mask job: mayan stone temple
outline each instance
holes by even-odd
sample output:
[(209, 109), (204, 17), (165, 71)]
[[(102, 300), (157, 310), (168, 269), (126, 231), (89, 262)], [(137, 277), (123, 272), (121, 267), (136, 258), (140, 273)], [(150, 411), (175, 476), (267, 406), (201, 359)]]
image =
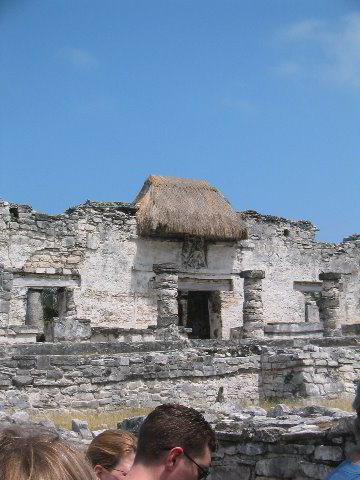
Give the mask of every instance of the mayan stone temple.
[[(264, 400), (310, 399), (315, 403), (324, 398), (335, 399), (353, 395), (360, 376), (360, 234), (345, 238), (340, 245), (316, 242), (316, 227), (308, 221), (292, 221), (251, 211), (236, 212), (220, 192), (206, 182), (150, 175), (133, 203), (88, 201), (59, 215), (35, 213), (30, 206), (0, 201), (0, 408), (29, 410), (66, 409), (113, 410), (128, 407), (151, 406), (174, 401), (206, 410), (241, 402), (254, 403)], [(260, 409), (239, 415), (254, 417), (254, 423), (237, 436), (223, 421), (224, 464), (236, 461), (244, 479), (257, 478), (319, 478), (346, 453), (340, 444), (348, 433), (347, 429), (319, 433), (319, 428), (297, 431), (302, 413), (296, 412), (286, 425), (275, 419), (290, 413), (281, 406), (266, 423)], [(288, 454), (300, 456), (309, 466), (297, 477), (298, 462), (288, 460), (285, 474), (274, 460), (278, 443), (302, 445)], [(258, 462), (245, 461), (251, 455), (258, 455)], [(263, 423), (256, 424), (257, 414)]]

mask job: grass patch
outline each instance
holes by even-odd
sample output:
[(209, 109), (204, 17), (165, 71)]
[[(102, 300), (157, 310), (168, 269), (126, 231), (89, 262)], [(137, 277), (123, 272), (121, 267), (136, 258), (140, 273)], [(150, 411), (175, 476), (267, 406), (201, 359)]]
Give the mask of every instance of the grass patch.
[(352, 412), (354, 411), (352, 407), (352, 405), (354, 398), (355, 397), (347, 397), (337, 399), (321, 400), (320, 399), (319, 405), (332, 408), (338, 408), (342, 410)]
[(41, 414), (33, 415), (32, 419), (36, 422), (46, 419), (52, 420), (57, 427), (62, 427), (67, 429), (71, 429), (72, 419), (87, 420), (90, 430), (97, 430), (109, 428), (117, 428), (117, 423), (127, 418), (135, 416), (146, 415), (151, 412), (154, 408), (130, 408), (121, 410), (100, 412), (92, 410), (73, 410), (57, 411), (50, 410)]
[(355, 397), (351, 396), (346, 396), (337, 399), (315, 398), (308, 399), (304, 398), (284, 399), (271, 399), (257, 402), (243, 402), (239, 403), (239, 407), (243, 408), (248, 407), (253, 407), (258, 406), (266, 410), (270, 410), (279, 404), (284, 404), (291, 408), (296, 408), (315, 405), (320, 406), (331, 408), (338, 408), (342, 410), (352, 412), (352, 403)]

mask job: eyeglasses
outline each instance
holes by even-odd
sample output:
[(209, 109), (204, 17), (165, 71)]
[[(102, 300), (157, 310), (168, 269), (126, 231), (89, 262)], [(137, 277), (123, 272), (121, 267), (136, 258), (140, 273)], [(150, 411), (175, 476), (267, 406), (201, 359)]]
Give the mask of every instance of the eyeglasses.
[(191, 457), (184, 451), (183, 450), (184, 456), (185, 456), (193, 463), (198, 467), (198, 480), (206, 479), (210, 473), (210, 470), (201, 466)]
[[(183, 452), (184, 456), (197, 466), (198, 470), (198, 480), (206, 479), (209, 475), (210, 474), (210, 470), (199, 465), (191, 456), (187, 454), (185, 450), (183, 450)], [(167, 447), (162, 450), (170, 450), (175, 447), (173, 447), (171, 448)]]

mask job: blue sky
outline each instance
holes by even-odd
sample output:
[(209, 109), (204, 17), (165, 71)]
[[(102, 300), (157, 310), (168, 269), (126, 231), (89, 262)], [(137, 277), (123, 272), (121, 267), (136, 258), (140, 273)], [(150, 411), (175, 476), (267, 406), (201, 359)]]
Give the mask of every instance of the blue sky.
[(341, 241), (344, 236), (360, 232), (359, 206), (360, 98), (360, 3), (355, 0), (4, 0), (0, 1), (0, 197), (13, 202), (31, 204), (35, 210), (48, 213), (61, 213), (68, 207), (90, 200), (105, 201), (132, 201), (148, 175), (155, 174), (207, 180), (222, 191), (238, 211), (250, 209), (295, 220), (310, 219), (320, 230), (318, 238), (324, 241)]

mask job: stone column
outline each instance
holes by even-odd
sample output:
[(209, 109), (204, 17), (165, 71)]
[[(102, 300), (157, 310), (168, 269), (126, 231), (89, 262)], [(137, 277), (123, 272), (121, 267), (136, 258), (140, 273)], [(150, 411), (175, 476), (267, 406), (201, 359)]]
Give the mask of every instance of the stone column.
[(25, 321), (27, 325), (33, 326), (43, 330), (44, 326), (44, 319), (42, 299), (41, 297), (42, 293), (42, 289), (35, 289), (29, 288), (27, 294), (27, 304), (26, 317)]
[(340, 305), (339, 296), (341, 273), (331, 272), (321, 272), (318, 279), (322, 280), (321, 303), (322, 318), (324, 326), (324, 336), (337, 336), (341, 335), (340, 318)]
[(58, 314), (59, 318), (70, 317), (76, 317), (77, 312), (76, 311), (76, 307), (74, 299), (74, 289), (66, 287), (58, 289), (57, 293), (58, 309)]
[(265, 278), (265, 272), (261, 270), (245, 270), (240, 273), (240, 277), (244, 279), (244, 292), (243, 315), (243, 338), (260, 338), (264, 337), (264, 323), (263, 314), (262, 291), (262, 279)]
[(9, 315), (10, 305), (11, 293), (13, 278), (13, 274), (10, 272), (5, 270), (4, 266), (0, 263), (0, 327), (6, 327), (9, 323)]
[(188, 292), (184, 293), (184, 291), (179, 298), (179, 303), (181, 307), (182, 317), (181, 319), (182, 321), (181, 325), (185, 327), (187, 327), (188, 319)]
[(76, 316), (77, 312), (76, 311), (76, 307), (74, 299), (74, 290), (72, 289), (66, 288), (65, 293), (65, 316)]
[(305, 322), (313, 323), (318, 322), (319, 322), (319, 310), (316, 301), (312, 292), (304, 292), (305, 306)]
[(177, 300), (178, 292), (178, 266), (171, 264), (153, 264), (153, 270), (156, 275), (155, 282), (155, 286), (157, 293), (157, 327), (166, 327), (172, 324), (178, 325), (178, 304)]

